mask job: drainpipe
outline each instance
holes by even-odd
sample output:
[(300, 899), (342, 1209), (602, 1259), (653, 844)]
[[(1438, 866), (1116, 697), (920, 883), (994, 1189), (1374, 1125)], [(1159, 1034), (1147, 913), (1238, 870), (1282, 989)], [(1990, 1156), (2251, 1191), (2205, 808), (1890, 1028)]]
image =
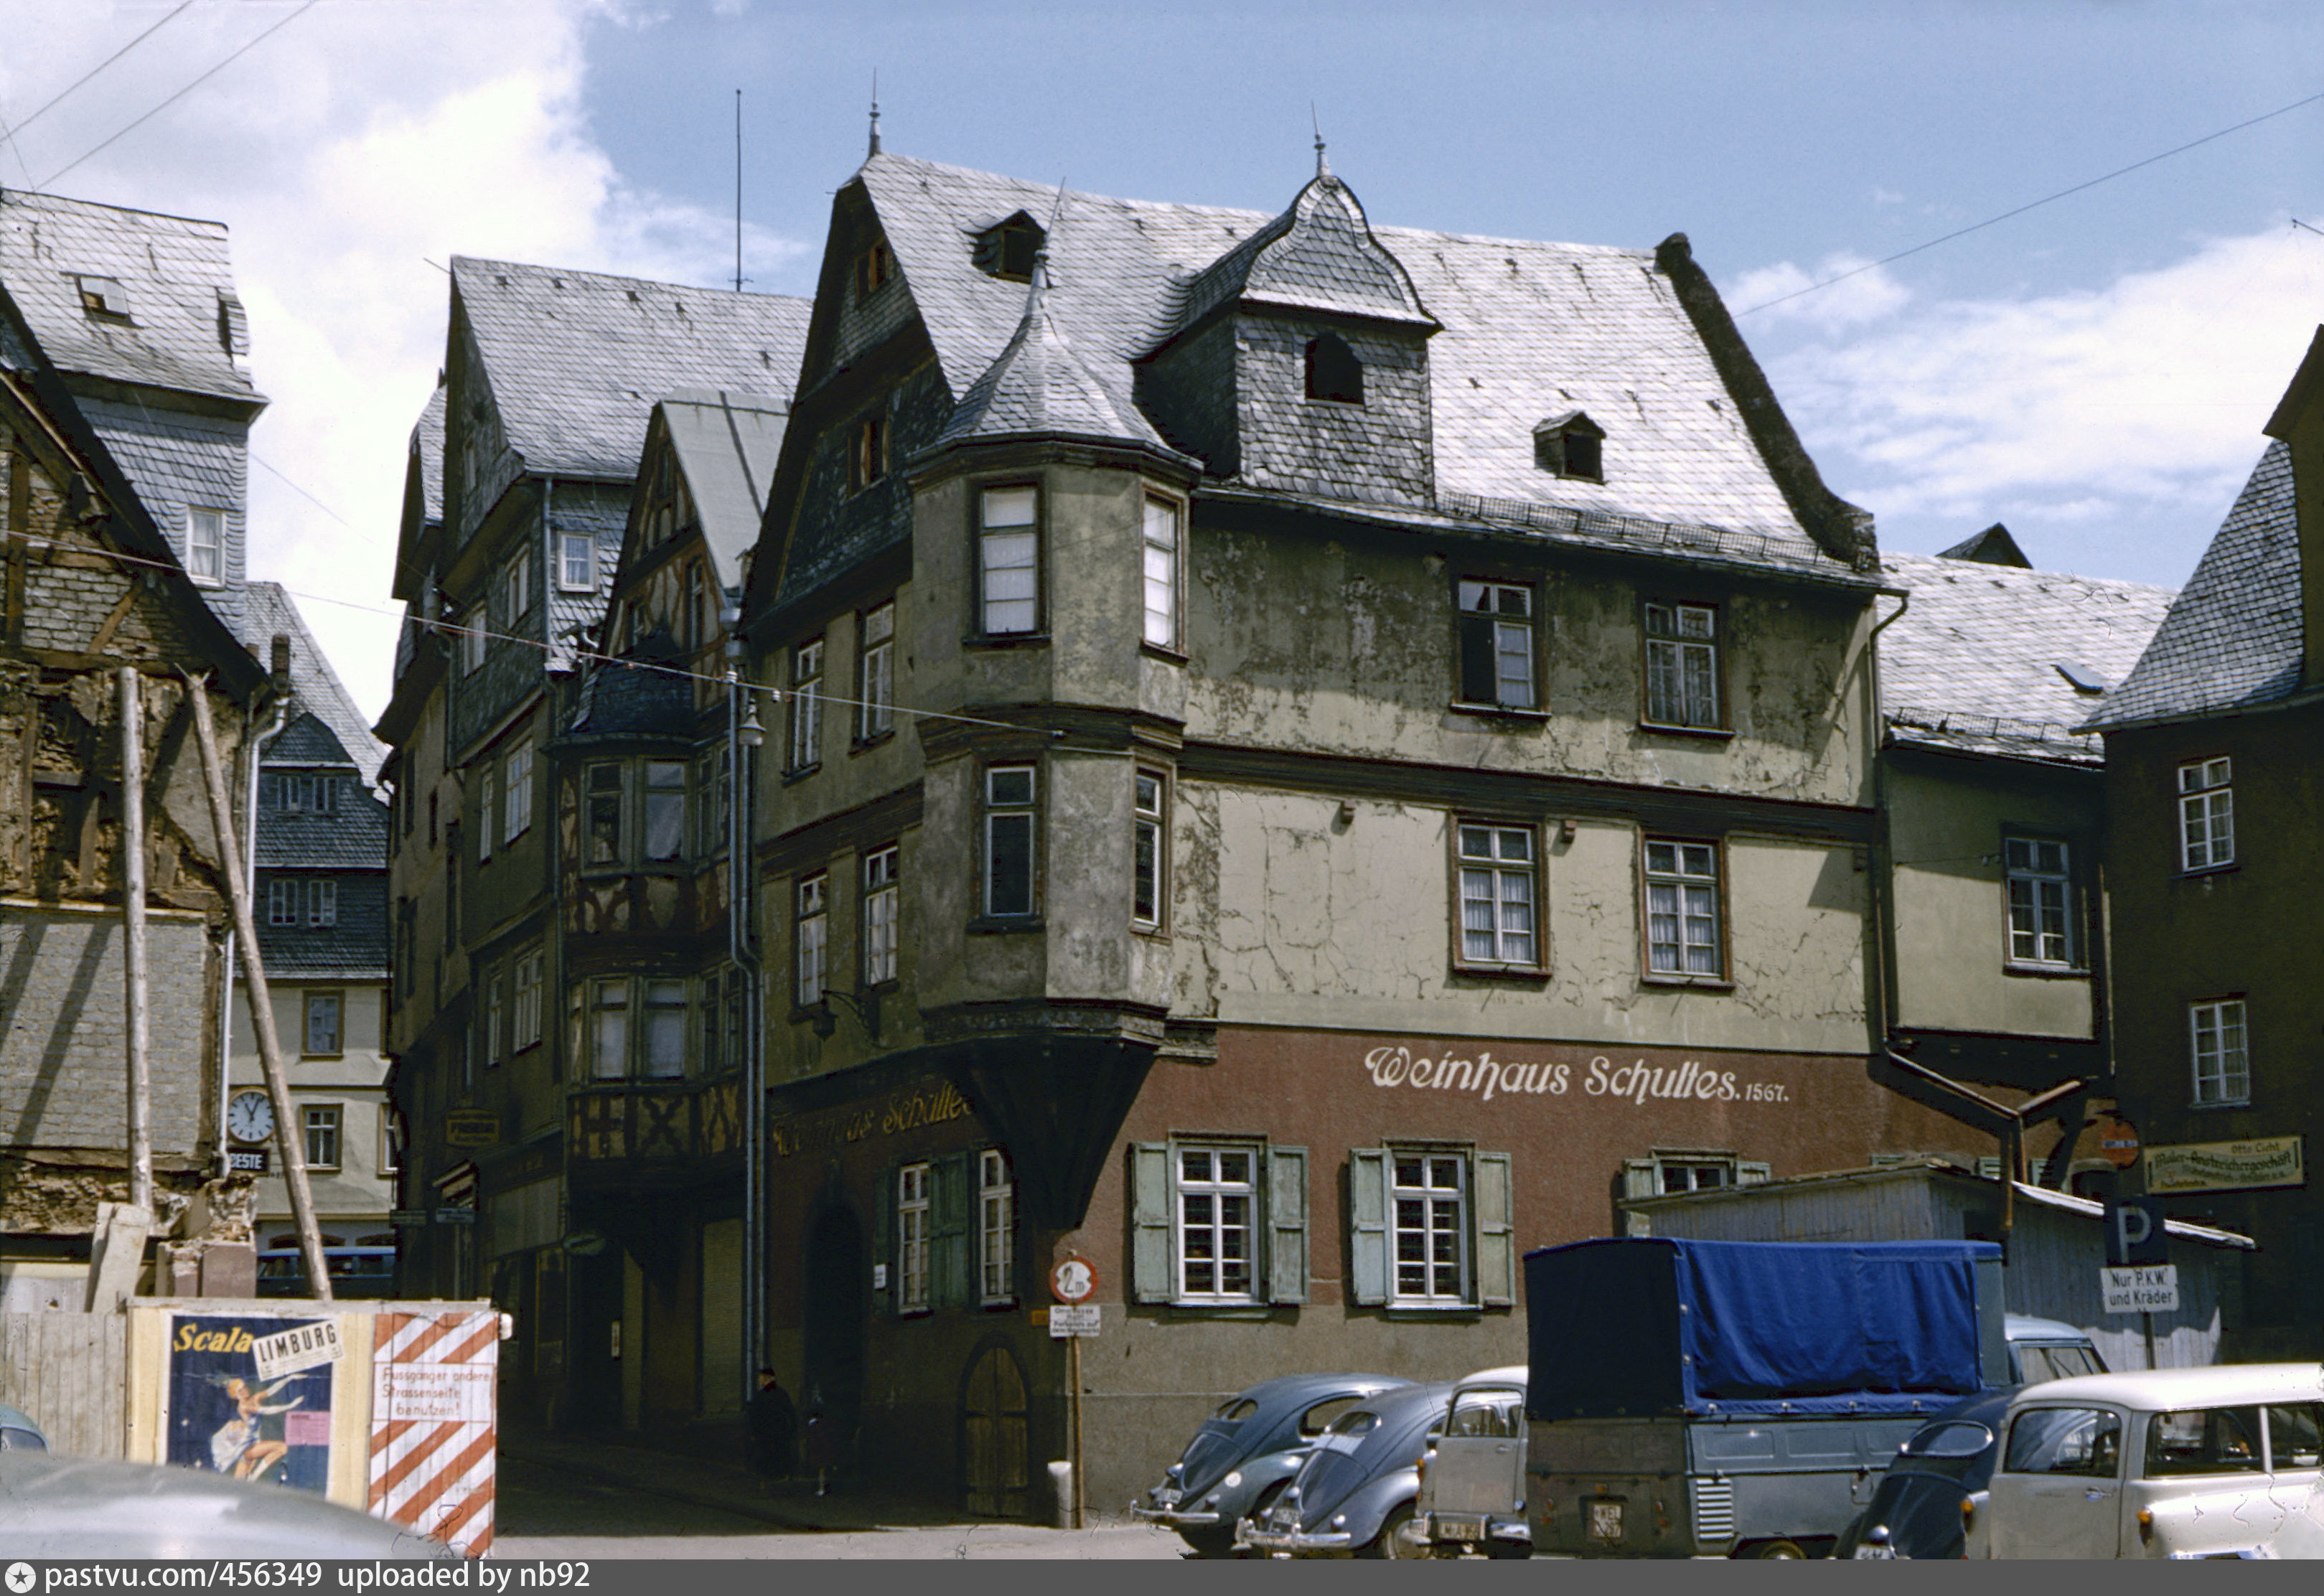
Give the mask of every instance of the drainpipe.
[(1898, 607), (1874, 625), (1867, 640), (1868, 726), (1868, 743), (1873, 770), (1874, 834), (1868, 865), (1869, 907), (1873, 917), (1870, 1044), (1876, 1053), (1886, 1052), (1896, 1004), (1893, 985), (1896, 959), (1892, 907), (1894, 898), (1888, 820), (1887, 763), (1885, 755), (1885, 715), (1881, 705), (1877, 641), (1880, 632), (1904, 614), (1910, 606), (1910, 590), (1897, 590)]
[[(244, 800), (240, 834), (250, 843), (244, 851), (245, 891), (254, 897), (257, 842), (258, 785), (263, 748), (286, 729), (292, 704), (289, 685), (290, 643), (287, 635), (277, 633), (272, 641), (270, 663), (272, 681), (276, 692), (267, 725), (244, 741), (238, 782)], [(227, 1174), (228, 1138), (225, 1121), (233, 1090), (230, 1081), (233, 997), (235, 993), (237, 946), (235, 931), (229, 926), (223, 953), (219, 1071), (216, 1152), (219, 1175)]]

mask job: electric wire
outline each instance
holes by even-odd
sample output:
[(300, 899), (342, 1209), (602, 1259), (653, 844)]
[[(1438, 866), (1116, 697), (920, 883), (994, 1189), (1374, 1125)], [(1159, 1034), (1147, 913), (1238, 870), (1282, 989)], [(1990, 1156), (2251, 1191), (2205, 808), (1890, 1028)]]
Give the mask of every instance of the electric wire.
[(180, 4), (56, 95), (16, 125), (16, 130), (20, 132), (152, 34), (191, 6), (193, 0), (183, 0)]

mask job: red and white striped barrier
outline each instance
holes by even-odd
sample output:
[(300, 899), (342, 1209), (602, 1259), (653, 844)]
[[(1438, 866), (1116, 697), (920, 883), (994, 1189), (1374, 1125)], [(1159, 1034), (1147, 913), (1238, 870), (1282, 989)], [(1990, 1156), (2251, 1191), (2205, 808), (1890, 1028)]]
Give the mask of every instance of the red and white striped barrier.
[(495, 1388), (500, 1316), (496, 1312), (457, 1311), (440, 1314), (382, 1313), (375, 1318), (369, 1484), (370, 1511), (445, 1541), (472, 1558), (486, 1552), (493, 1542), (495, 1478)]

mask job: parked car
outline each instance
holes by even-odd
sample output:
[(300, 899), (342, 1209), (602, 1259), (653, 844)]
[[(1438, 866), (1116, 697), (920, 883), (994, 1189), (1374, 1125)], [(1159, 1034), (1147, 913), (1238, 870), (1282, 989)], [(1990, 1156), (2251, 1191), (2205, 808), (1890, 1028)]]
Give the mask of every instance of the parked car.
[(2004, 1414), (2018, 1388), (2012, 1386), (1973, 1398), (1932, 1420), (1906, 1440), (1879, 1481), (1865, 1511), (1852, 1522), (1836, 1546), (1836, 1556), (1858, 1559), (1958, 1559), (1966, 1555), (1966, 1524), (1982, 1512), (1998, 1452), (1998, 1435)]
[(0, 1545), (11, 1558), (177, 1558), (429, 1559), (458, 1557), (455, 1549), (389, 1520), (335, 1504), (314, 1493), (177, 1467), (0, 1451)]
[(1531, 1531), (1525, 1514), (1526, 1366), (1518, 1365), (1481, 1371), (1461, 1381), (1452, 1393), (1440, 1435), (1420, 1467), (1416, 1506), (1416, 1536), (1440, 1557), (1481, 1553), (1495, 1559), (1528, 1557), (1531, 1553)]
[(2324, 1370), (2311, 1362), (2163, 1370), (2073, 1378), (2027, 1387), (2009, 1404), (1983, 1518), (1987, 1554), (1996, 1558), (2324, 1558)]
[(1435, 1382), (1384, 1393), (1347, 1410), (1316, 1440), (1290, 1484), (1259, 1517), (1246, 1520), (1239, 1536), (1257, 1551), (1303, 1556), (1342, 1554), (1392, 1558), (1424, 1557), (1433, 1554), (1415, 1525), (1419, 1462), (1444, 1416), (1455, 1382)]
[(1221, 1557), (1232, 1550), (1238, 1521), (1259, 1515), (1296, 1474), (1310, 1445), (1335, 1418), (1360, 1401), (1413, 1383), (1401, 1378), (1351, 1373), (1287, 1375), (1260, 1382), (1227, 1400), (1200, 1425), (1180, 1457), (1130, 1509), (1134, 1518), (1174, 1529), (1198, 1554)]
[(49, 1450), (45, 1435), (30, 1416), (13, 1407), (0, 1405), (0, 1452), (22, 1452), (44, 1453)]
[(2057, 1379), (2108, 1372), (2085, 1331), (2063, 1322), (2015, 1314), (2005, 1315), (2005, 1332), (2008, 1344), (2012, 1386), (2023, 1386)]

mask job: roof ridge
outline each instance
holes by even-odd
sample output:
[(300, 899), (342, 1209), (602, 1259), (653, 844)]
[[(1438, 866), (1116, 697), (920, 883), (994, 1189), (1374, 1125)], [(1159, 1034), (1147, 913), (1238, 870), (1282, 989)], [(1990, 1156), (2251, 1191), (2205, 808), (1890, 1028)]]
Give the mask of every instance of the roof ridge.
[(715, 295), (726, 300), (761, 301), (787, 301), (811, 306), (812, 299), (807, 296), (763, 293), (647, 278), (586, 269), (455, 254), (450, 261), (456, 277), (463, 266), (484, 270), (510, 269), (549, 276), (592, 279), (609, 283), (632, 284)]

